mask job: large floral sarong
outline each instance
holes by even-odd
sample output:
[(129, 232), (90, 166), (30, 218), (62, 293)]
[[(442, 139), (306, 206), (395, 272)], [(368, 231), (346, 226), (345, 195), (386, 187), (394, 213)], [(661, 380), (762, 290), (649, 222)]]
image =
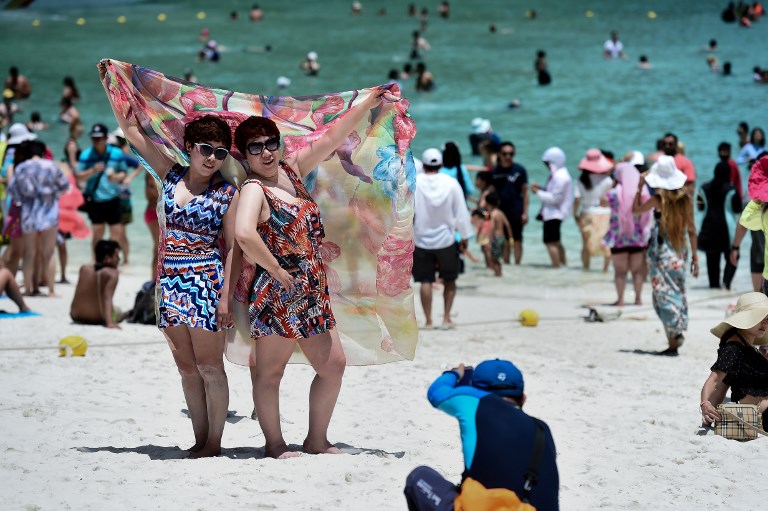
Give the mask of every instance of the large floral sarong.
[(667, 239), (658, 235), (658, 225), (653, 230), (650, 240), (648, 252), (649, 271), (652, 289), (652, 302), (655, 311), (662, 322), (667, 338), (673, 338), (687, 330), (688, 320), (688, 311), (685, 288), (685, 265), (687, 257), (687, 250), (680, 254), (676, 252)]
[[(338, 331), (349, 365), (378, 364), (413, 358), (418, 337), (410, 279), (414, 244), (412, 228), (415, 168), (409, 147), (417, 129), (407, 113), (408, 102), (399, 98), (400, 92), (396, 85), (388, 85), (393, 100), (385, 101), (368, 115), (337, 150), (303, 181), (319, 206), (324, 221), (326, 237), (322, 247), (324, 265), (329, 284), (332, 307), (338, 326)], [(107, 80), (109, 101), (155, 143), (160, 150), (183, 165), (189, 162), (183, 147), (184, 124), (202, 115), (215, 114), (227, 121), (233, 131), (241, 121), (252, 115), (270, 117), (279, 127), (286, 156), (316, 140), (354, 105), (363, 101), (375, 89), (365, 89), (326, 95), (295, 97), (262, 96), (209, 88), (137, 66), (112, 60), (108, 67)], [(227, 342), (227, 358), (237, 363), (252, 365), (252, 341), (248, 328), (247, 298), (235, 294), (236, 333)], [(222, 173), (237, 186), (243, 183), (242, 169), (230, 164), (222, 167)], [(308, 363), (302, 353), (297, 349), (290, 362)], [(242, 161), (242, 155), (232, 146), (232, 157)], [(161, 208), (159, 214), (161, 230), (165, 224)], [(144, 165), (156, 179), (156, 172)]]

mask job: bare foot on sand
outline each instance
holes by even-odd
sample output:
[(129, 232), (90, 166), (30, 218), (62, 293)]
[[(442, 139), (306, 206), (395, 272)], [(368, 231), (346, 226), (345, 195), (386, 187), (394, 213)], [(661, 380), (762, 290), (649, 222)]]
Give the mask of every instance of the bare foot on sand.
[(272, 447), (274, 448), (267, 448), (265, 445), (265, 457), (269, 457), (277, 459), (286, 459), (300, 457), (301, 453), (300, 452), (292, 451), (289, 449), (287, 445), (283, 444), (282, 446)]
[(189, 458), (191, 459), (195, 459), (211, 457), (215, 457), (221, 455), (221, 447), (216, 448), (206, 447), (194, 452), (191, 452)]
[(205, 442), (198, 442), (191, 447), (187, 449), (186, 450), (191, 453), (195, 453), (201, 451), (205, 446)]
[(321, 444), (317, 445), (313, 445), (306, 439), (303, 444), (303, 449), (305, 453), (312, 454), (343, 454), (342, 451), (327, 441)]

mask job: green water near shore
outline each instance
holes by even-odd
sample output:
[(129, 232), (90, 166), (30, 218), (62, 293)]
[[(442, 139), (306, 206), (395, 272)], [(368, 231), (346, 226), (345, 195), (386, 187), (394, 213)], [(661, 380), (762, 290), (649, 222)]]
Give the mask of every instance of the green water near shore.
[[(431, 8), (425, 36), (433, 48), (423, 58), (439, 84), (433, 93), (414, 93), (412, 80), (403, 84), (419, 131), (412, 148), (416, 155), (447, 140), (459, 141), (468, 163), (479, 163), (469, 155), (467, 137), (472, 117), (490, 118), (496, 133), (517, 143), (517, 160), (528, 168), (532, 180), (544, 181), (544, 168), (539, 162), (541, 153), (552, 144), (564, 148), (571, 172), (588, 147), (608, 148), (619, 155), (635, 148), (649, 154), (657, 138), (666, 131), (678, 133), (703, 180), (709, 179), (716, 160), (716, 145), (724, 140), (736, 145), (735, 127), (739, 121), (765, 126), (767, 87), (752, 83), (751, 67), (762, 64), (767, 19), (746, 30), (719, 20), (723, 2), (621, 2), (594, 0), (588, 3), (547, 0), (532, 2), (490, 0), (482, 2), (452, 1), (451, 17), (445, 21), (436, 15), (437, 0), (422, 5)], [(32, 83), (33, 95), (21, 104), (23, 121), (36, 109), (52, 127), (39, 135), (60, 155), (67, 128), (56, 123), (62, 77), (72, 75), (81, 89), (79, 108), (86, 127), (96, 121), (115, 126), (94, 65), (103, 56), (130, 62), (178, 76), (191, 67), (200, 83), (246, 92), (278, 93), (275, 79), (283, 74), (293, 81), (286, 94), (301, 95), (349, 90), (384, 83), (390, 68), (401, 68), (409, 55), (411, 34), (419, 21), (406, 15), (408, 2), (365, 2), (363, 15), (352, 17), (349, 0), (283, 2), (278, 0), (259, 1), (265, 15), (261, 23), (250, 23), (246, 17), (252, 1), (100, 2), (57, 2), (40, 0), (24, 11), (0, 11), (0, 40), (5, 50), (0, 60), (0, 71), (16, 64)], [(128, 227), (133, 254), (146, 254), (152, 245), (140, 215), (145, 205), (139, 179), (134, 187), (136, 221)], [(197, 63), (198, 34), (205, 26), (223, 48), (220, 63)], [(526, 263), (546, 263), (539, 223), (531, 222), (526, 228)], [(708, 71), (704, 48), (711, 37), (719, 41), (718, 59), (733, 62), (733, 76), (727, 77)], [(618, 30), (629, 58), (625, 61), (604, 61), (601, 46), (612, 29)], [(546, 50), (553, 84), (547, 87), (537, 87), (532, 65), (537, 48)], [(564, 225), (564, 241), (575, 266), (581, 241), (576, 227), (571, 220)], [(322, 68), (318, 77), (303, 76), (298, 63), (308, 51), (317, 51)], [(87, 258), (88, 242), (74, 242), (72, 267)], [(654, 68), (643, 71), (636, 66), (639, 55), (646, 54)], [(747, 285), (747, 269), (740, 268), (736, 283)], [(522, 108), (510, 110), (506, 106), (514, 97), (522, 100)], [(539, 13), (534, 21), (524, 15), (532, 7)], [(238, 10), (239, 21), (229, 21), (231, 10)], [(273, 48), (268, 54), (255, 51), (267, 45)], [(490, 23), (498, 25), (496, 34), (487, 30)], [(388, 11), (384, 17), (376, 14), (383, 5)], [(167, 15), (164, 23), (156, 20), (159, 13)], [(534, 197), (531, 208), (539, 208)], [(205, 20), (196, 17), (204, 10)]]

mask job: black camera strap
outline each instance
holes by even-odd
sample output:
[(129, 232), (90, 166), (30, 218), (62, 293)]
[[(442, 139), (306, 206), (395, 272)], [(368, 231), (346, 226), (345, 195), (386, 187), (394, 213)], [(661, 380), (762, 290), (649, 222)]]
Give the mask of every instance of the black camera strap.
[(528, 503), (532, 488), (537, 484), (539, 475), (539, 468), (545, 444), (545, 435), (544, 428), (540, 420), (532, 417), (535, 423), (535, 437), (533, 451), (525, 476), (525, 481), (521, 498), (522, 502)]

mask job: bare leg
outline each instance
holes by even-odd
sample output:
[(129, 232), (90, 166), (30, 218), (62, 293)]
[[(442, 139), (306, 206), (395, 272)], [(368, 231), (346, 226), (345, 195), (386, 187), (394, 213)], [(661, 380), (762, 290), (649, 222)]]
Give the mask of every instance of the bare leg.
[(95, 247), (97, 242), (104, 238), (105, 228), (106, 224), (102, 223), (100, 224), (92, 224), (92, 251), (91, 249), (92, 256), (95, 252)]
[(294, 349), (295, 341), (275, 335), (255, 339), (256, 362), (253, 393), (259, 424), (265, 437), (265, 457), (284, 458), (298, 456), (298, 453), (292, 453), (283, 439), (280, 423), (279, 394), (280, 383), (287, 363)]
[(642, 305), (642, 289), (644, 281), (643, 274), (643, 268), (646, 257), (645, 251), (636, 253), (629, 255), (629, 269), (632, 275), (633, 284), (635, 293), (635, 305)]
[(161, 330), (172, 347), (172, 353), (182, 379), (182, 386), (193, 427), (195, 443), (188, 451), (193, 453), (202, 450), (205, 446), (208, 436), (209, 430), (204, 380), (198, 369), (192, 344), (192, 340), (188, 327), (184, 326), (174, 326)]
[(563, 266), (567, 265), (565, 248), (564, 247), (561, 242), (557, 242), (556, 244), (557, 246), (560, 262)]
[(346, 359), (337, 334), (326, 332), (298, 342), (310, 362), (317, 373), (311, 385), (309, 397), (309, 428), (307, 436), (303, 443), (303, 447), (306, 452), (313, 453), (338, 454), (341, 452), (328, 441), (327, 432), (339, 393), (346, 364)]
[(19, 264), (22, 258), (24, 247), (24, 242), (22, 237), (17, 238), (11, 238), (9, 246), (4, 255), (4, 261), (5, 265), (11, 272), (15, 276), (19, 268)]
[(14, 275), (6, 268), (0, 268), (0, 293), (5, 292), (8, 296), (19, 308), (19, 312), (27, 312), (30, 310), (26, 305), (23, 299), (23, 297), (17, 284)]
[(520, 240), (515, 240), (514, 243), (514, 256), (515, 264), (520, 266), (521, 262), (523, 253), (523, 248), (522, 241)]
[(501, 263), (500, 261), (495, 259), (491, 259), (491, 268), (493, 271), (495, 276), (500, 277), (502, 274), (502, 268)]
[(420, 288), (420, 296), (422, 305), (426, 319), (425, 326), (432, 326), (432, 318), (431, 314), (432, 310), (432, 283), (426, 282), (422, 282)]
[[(122, 233), (118, 241), (120, 243), (124, 257), (124, 264), (127, 265), (129, 264), (129, 256), (130, 250), (129, 241), (127, 235), (127, 231), (126, 224), (119, 224), (121, 227)], [(115, 226), (110, 226), (110, 238), (113, 238), (113, 232), (112, 228)]]
[(559, 268), (561, 264), (560, 257), (560, 253), (558, 247), (556, 243), (548, 243), (546, 245), (547, 251), (550, 257), (552, 264), (552, 268)]
[(451, 316), (451, 311), (453, 303), (456, 293), (456, 280), (444, 280), (444, 290), (443, 294), (444, 300), (444, 310), (443, 325), (452, 325)]
[(762, 274), (758, 273), (751, 273), (751, 277), (754, 291), (759, 292), (761, 291), (762, 282), (763, 278), (762, 279)]
[(486, 244), (481, 246), (483, 253), (486, 265), (486, 267), (491, 268), (492, 268), (492, 259), (490, 253), (490, 245)]
[(24, 284), (24, 293), (27, 297), (36, 294), (38, 287), (35, 282), (35, 277), (34, 272), (37, 244), (37, 232), (32, 232), (30, 233), (24, 233), (22, 237), (23, 247), (23, 263), (22, 268)]
[(625, 252), (612, 255), (614, 267), (614, 281), (617, 294), (617, 300), (615, 305), (622, 306), (625, 304), (624, 300), (624, 296), (627, 279), (628, 264), (629, 258), (629, 254)]
[(56, 268), (53, 256), (55, 248), (56, 238), (57, 233), (56, 228), (51, 228), (39, 233), (39, 246), (41, 258), (41, 274), (45, 273), (45, 279), (49, 292), (49, 296), (55, 296), (55, 272)]
[[(123, 243), (125, 236), (125, 228), (123, 224), (115, 224), (109, 225), (110, 240), (117, 241), (123, 251), (124, 254), (126, 254), (125, 249)], [(125, 264), (127, 264), (127, 254), (125, 260)]]
[(191, 458), (218, 456), (221, 452), (221, 441), (226, 420), (229, 401), (228, 379), (223, 364), (223, 355), (225, 344), (225, 337), (224, 332), (213, 332), (197, 328), (189, 328), (197, 368), (204, 382), (205, 397), (208, 432), (204, 448), (192, 454)]
[(68, 283), (66, 276), (66, 269), (68, 258), (68, 253), (67, 249), (66, 240), (60, 245), (57, 245), (58, 256), (61, 269), (61, 277), (58, 283)]
[(588, 238), (586, 233), (582, 231), (581, 233), (582, 239), (582, 244), (581, 255), (582, 265), (584, 270), (589, 270), (591, 261), (591, 255), (588, 248)]
[(503, 258), (504, 264), (510, 264), (510, 256), (511, 254), (510, 245), (508, 241), (509, 240), (505, 240), (503, 247)]

